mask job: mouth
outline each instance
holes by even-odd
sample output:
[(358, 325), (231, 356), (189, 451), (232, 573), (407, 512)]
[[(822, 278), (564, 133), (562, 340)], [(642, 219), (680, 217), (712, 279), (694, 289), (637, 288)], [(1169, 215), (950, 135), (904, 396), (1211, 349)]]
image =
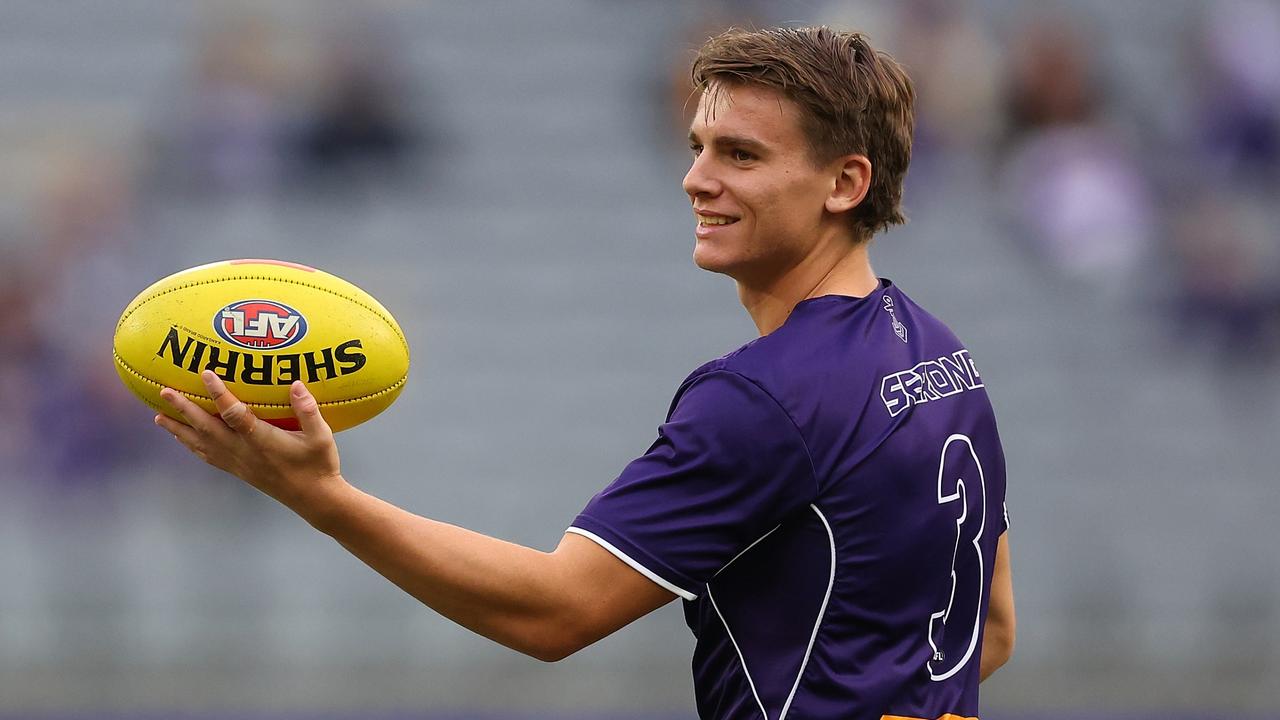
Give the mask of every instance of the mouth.
[(720, 226), (724, 226), (731, 225), (738, 222), (738, 218), (717, 214), (711, 214), (695, 211), (695, 216), (699, 229)]

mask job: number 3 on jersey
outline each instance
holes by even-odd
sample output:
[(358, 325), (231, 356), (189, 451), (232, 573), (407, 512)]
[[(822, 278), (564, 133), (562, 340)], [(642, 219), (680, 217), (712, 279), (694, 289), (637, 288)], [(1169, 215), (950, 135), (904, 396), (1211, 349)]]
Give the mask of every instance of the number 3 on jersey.
[(986, 491), (984, 474), (970, 438), (961, 434), (952, 434), (942, 448), (938, 477), (938, 503), (951, 509), (955, 517), (956, 537), (951, 568), (949, 597), (946, 606), (931, 614), (929, 624), (929, 642), (933, 650), (932, 658), (927, 664), (932, 681), (942, 681), (952, 677), (966, 665), (974, 654), (979, 636), (984, 589), (984, 563), (980, 541), (983, 536), (986, 514)]

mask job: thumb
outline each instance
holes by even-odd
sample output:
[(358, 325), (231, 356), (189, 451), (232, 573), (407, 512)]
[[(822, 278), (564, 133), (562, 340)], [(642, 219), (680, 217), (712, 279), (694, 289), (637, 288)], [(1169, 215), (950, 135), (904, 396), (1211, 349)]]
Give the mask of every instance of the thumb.
[(296, 381), (291, 385), (290, 398), (291, 406), (300, 423), (301, 430), (305, 435), (325, 437), (331, 435), (331, 430), (321, 414), (316, 400), (306, 387), (302, 381)]

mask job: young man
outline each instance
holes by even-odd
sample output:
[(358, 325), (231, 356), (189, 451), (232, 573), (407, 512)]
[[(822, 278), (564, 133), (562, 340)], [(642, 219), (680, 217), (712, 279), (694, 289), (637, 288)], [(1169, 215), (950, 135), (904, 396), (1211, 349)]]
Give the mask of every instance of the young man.
[(1014, 644), (1014, 616), (1006, 537), (1004, 461), (990, 404), (970, 354), (946, 327), (873, 272), (866, 252), (873, 233), (904, 220), (898, 207), (911, 144), (913, 88), (902, 69), (856, 34), (813, 28), (726, 33), (704, 46), (692, 70), (701, 99), (690, 134), (693, 163), (683, 183), (697, 220), (694, 259), (700, 267), (732, 277), (762, 337), (696, 370), (680, 387), (656, 443), (588, 504), (553, 553), (542, 553), (408, 513), (351, 487), (340, 473), (337, 449), (312, 397), (299, 382), (291, 393), (302, 431), (290, 434), (256, 419), (211, 372), (203, 375), (221, 415), (209, 415), (170, 389), (163, 394), (191, 424), (155, 419), (205, 461), (237, 475), (289, 507), (426, 605), (478, 633), (543, 660), (561, 659), (679, 596), (698, 641), (693, 664), (698, 707), (702, 718), (976, 718), (979, 682), (1007, 660)]

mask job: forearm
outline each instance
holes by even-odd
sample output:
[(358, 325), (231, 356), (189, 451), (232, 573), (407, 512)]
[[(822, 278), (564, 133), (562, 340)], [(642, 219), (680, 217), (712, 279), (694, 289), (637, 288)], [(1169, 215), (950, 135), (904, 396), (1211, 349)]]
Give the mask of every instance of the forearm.
[(562, 627), (567, 609), (572, 609), (572, 584), (564, 580), (552, 555), (413, 514), (344, 483), (321, 504), (299, 513), (318, 529), (336, 540), (357, 558), (426, 605), (464, 627), (504, 645), (541, 659), (558, 659), (566, 628)]
[(201, 376), (221, 415), (213, 416), (182, 395), (166, 387), (161, 394), (189, 424), (158, 413), (154, 420), (203, 460), (236, 476), (293, 510), (316, 528), (329, 535), (365, 563), (428, 606), (465, 627), (509, 647), (544, 660), (558, 660), (670, 601), (675, 596), (588, 539), (566, 533), (554, 553), (543, 553), (411, 514), (352, 487), (340, 474), (337, 447), (314, 398), (301, 383), (294, 383), (289, 397), (302, 432), (286, 432), (255, 417), (211, 371)]
[(984, 628), (984, 635), (980, 666), (980, 681), (985, 679), (1010, 660), (1014, 650), (1016, 635), (1016, 615), (1011, 575), (1008, 533), (1004, 533), (999, 538), (992, 578), (990, 602)]
[(988, 625), (985, 634), (980, 661), (980, 682), (984, 681), (998, 669), (1008, 662), (1012, 653), (1011, 641)]

